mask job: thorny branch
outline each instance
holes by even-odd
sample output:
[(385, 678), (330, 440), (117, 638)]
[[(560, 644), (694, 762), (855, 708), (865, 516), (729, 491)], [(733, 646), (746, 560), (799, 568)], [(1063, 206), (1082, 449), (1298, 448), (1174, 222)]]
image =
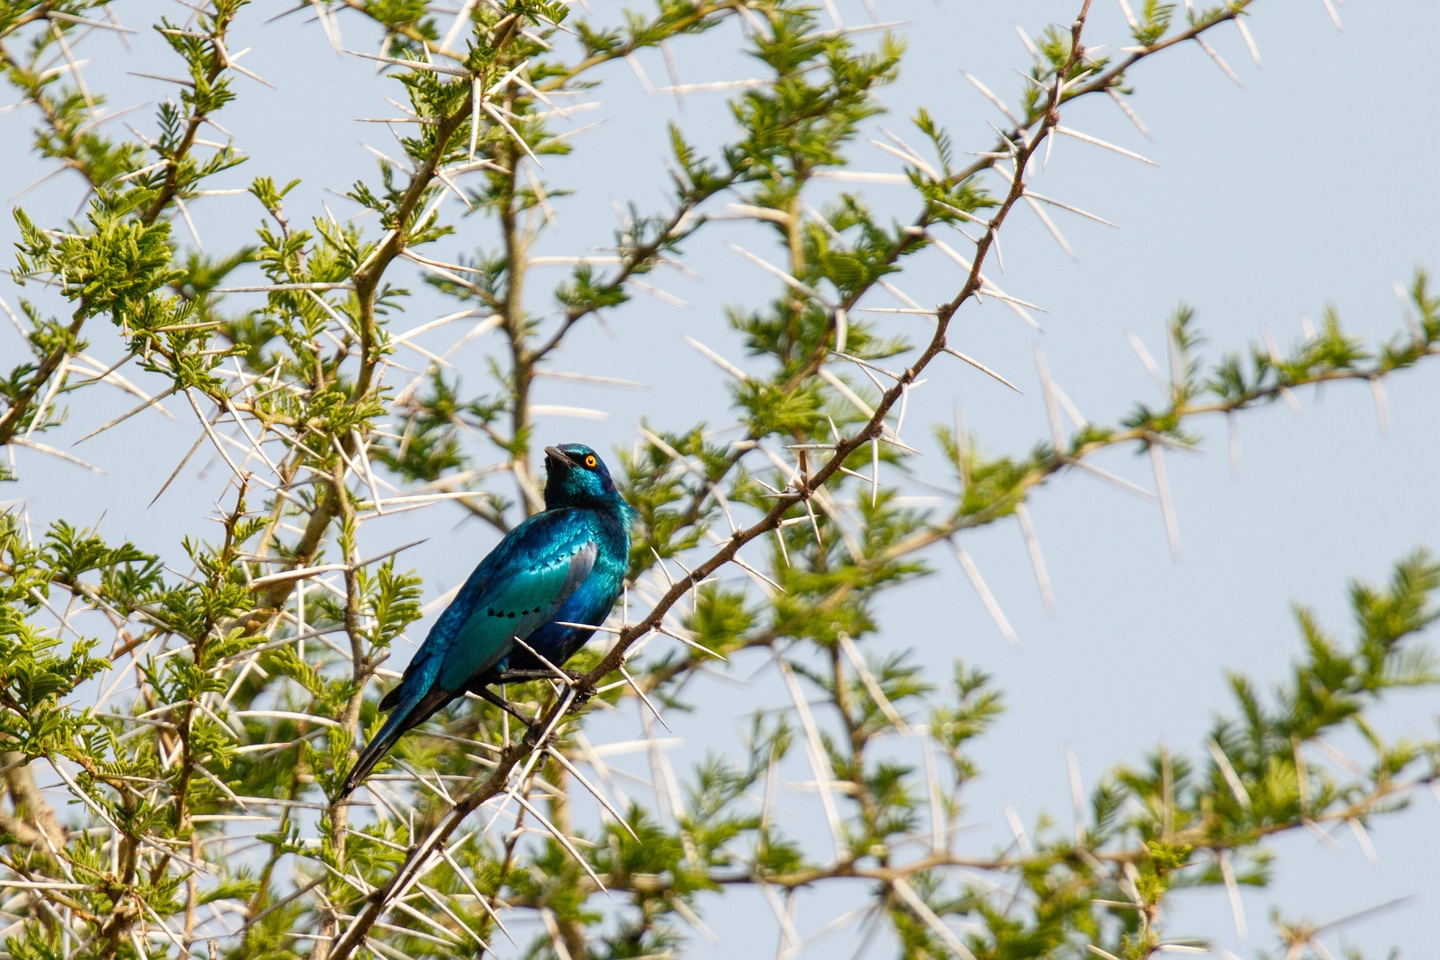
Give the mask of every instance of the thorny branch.
[[(375, 345), (377, 296), (388, 267), (406, 251), (405, 229), (439, 178), (442, 163), (456, 136), (474, 115), (476, 86), (485, 89), (487, 77), (478, 77), (456, 109), (436, 123), (435, 148), (413, 174), (394, 214), (395, 227), (389, 230), (354, 277), (359, 308), (358, 329), (361, 339), (361, 364), (352, 395), (352, 403), (359, 404), (369, 398), (380, 357)], [(514, 380), (517, 413), (523, 413), (535, 364), (553, 349), (550, 345), (534, 352), (526, 345), (520, 321), (523, 257), (511, 260), (512, 280), (506, 298), (506, 330), (511, 340), (515, 363)], [(330, 486), (317, 506), (292, 552), (295, 568), (307, 566), (316, 557), (331, 523), (338, 514), (340, 491)], [(598, 66), (632, 55), (641, 45), (636, 41), (587, 58), (558, 76), (551, 77), (535, 88), (543, 93), (552, 93), (569, 86)], [(738, 0), (699, 4), (682, 22), (682, 26), (695, 26), (713, 17), (727, 15), (744, 5)], [(511, 461), (531, 510), (536, 509), (534, 481), (525, 482), (529, 472), (522, 445)], [(284, 605), (295, 585), (291, 580), (273, 585), (263, 596), (263, 609), (275, 612)], [(523, 249), (519, 226), (513, 223), (506, 231), (512, 253)], [(620, 284), (644, 262), (637, 256), (633, 265), (625, 265), (612, 283)], [(508, 166), (512, 185), (521, 154), (517, 145), (507, 140), (514, 160)], [(497, 53), (516, 37), (515, 30), (497, 31)], [(401, 33), (429, 50), (430, 40), (402, 29)], [(353, 0), (346, 5), (370, 15), (368, 6)], [(354, 456), (353, 441), (346, 436), (346, 454)], [(527, 421), (517, 417), (516, 437)]]
[[(81, 331), (91, 312), (86, 299), (81, 299), (61, 343), (45, 356), (29, 376), (23, 389), (11, 399), (0, 421), (0, 447), (11, 442), (32, 402), (74, 351)], [(178, 196), (181, 171), (194, 146), (197, 132), (208, 117), (202, 109), (196, 109), (187, 117), (185, 132), (170, 156), (161, 157), (166, 166), (165, 176), (149, 205), (136, 219), (143, 225), (154, 224), (175, 206)], [(31, 86), (32, 100), (41, 111), (50, 129), (57, 134), (60, 129), (56, 106), (45, 93), (39, 76), (19, 65), (5, 48), (0, 47), (0, 62), (12, 69)], [(216, 51), (223, 49), (226, 34), (234, 15), (234, 9), (226, 9), (214, 22), (209, 42)], [(42, 3), (17, 19), (10, 29), (53, 15), (54, 4)], [(68, 158), (66, 163), (84, 175), (92, 190), (102, 186), (96, 173), (77, 158)], [(216, 56), (212, 60), (204, 79), (212, 84), (229, 68), (224, 57)], [(55, 23), (57, 31), (64, 31), (70, 25), (58, 19)]]
[[(1212, 19), (1201, 20), (1167, 38), (1149, 46), (1132, 50), (1123, 60), (1083, 83), (1078, 82), (1084, 72), (1058, 86), (1059, 96), (1048, 90), (1046, 106), (1030, 124), (1011, 128), (1002, 135), (993, 147), (970, 164), (946, 178), (946, 187), (960, 184), (997, 165), (1001, 159), (1014, 159), (1014, 144), (1025, 142), (1036, 126), (1051, 123), (1050, 115), (1062, 105), (1084, 96), (1117, 88), (1132, 67), (1162, 50), (1197, 39), (1201, 34), (1220, 24), (1241, 17), (1255, 0), (1237, 0)], [(822, 367), (829, 359), (840, 317), (852, 310), (873, 290), (873, 283), (856, 287), (831, 313), (829, 327), (815, 349), (798, 368), (784, 387), (785, 392), (793, 390)], [(928, 209), (915, 217), (910, 226), (885, 253), (882, 262), (887, 266), (893, 265), (927, 241), (929, 229), (935, 224), (934, 212)], [(699, 516), (702, 505), (749, 449), (743, 442), (732, 447), (723, 467), (696, 494), (685, 514), (686, 520), (692, 522)], [(978, 256), (961, 296), (962, 302), (979, 288), (971, 285), (979, 275)], [(1079, 53), (1074, 62), (1077, 67), (1084, 63), (1083, 49)], [(988, 229), (982, 239), (988, 245), (994, 238)], [(747, 440), (759, 439), (752, 434)]]
[[(978, 246), (970, 275), (957, 295), (941, 309), (934, 335), (922, 354), (901, 374), (898, 382), (883, 394), (867, 424), (850, 437), (837, 440), (833, 453), (794, 489), (783, 493), (764, 517), (732, 535), (721, 549), (677, 579), (642, 620), (625, 626), (603, 661), (578, 682), (582, 689), (593, 689), (595, 683), (623, 665), (627, 649), (642, 637), (661, 626), (667, 612), (692, 589), (738, 555), (741, 548), (777, 528), (791, 508), (804, 502), (836, 475), (850, 455), (881, 436), (891, 409), (932, 360), (944, 352), (948, 325), (955, 314), (981, 288), (981, 270), (996, 235), (1022, 194), (1028, 164), (1060, 119), (1058, 102), (1049, 107), (1034, 134), (1015, 151), (1015, 174), (1009, 194), (992, 217)], [(444, 843), (470, 812), (505, 791), (515, 766), (534, 751), (534, 745), (523, 742), (507, 745), (485, 783), (457, 803), (449, 818), (412, 852), (388, 883), (375, 893), (333, 949), (328, 960), (345, 960), (387, 908), (393, 895), (409, 882), (436, 846)], [(1073, 71), (1084, 53), (1079, 41), (1091, 0), (1085, 0), (1072, 30), (1073, 48), (1069, 61), (1061, 72), (1061, 81)], [(559, 716), (561, 704), (555, 702), (538, 723), (547, 730)]]

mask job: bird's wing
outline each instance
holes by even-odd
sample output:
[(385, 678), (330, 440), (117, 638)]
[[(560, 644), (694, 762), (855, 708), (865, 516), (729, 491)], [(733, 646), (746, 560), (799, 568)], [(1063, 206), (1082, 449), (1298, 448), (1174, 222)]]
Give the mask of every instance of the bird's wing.
[(517, 636), (523, 639), (550, 620), (592, 572), (599, 551), (593, 528), (573, 511), (554, 510), (531, 517), (513, 530), (476, 568), (425, 639), (401, 681), (380, 701), (380, 709), (393, 712), (362, 752), (339, 796), (349, 795), (403, 733), (416, 726), (457, 695), (514, 649)]
[(553, 530), (533, 547), (523, 541), (490, 576), (444, 654), (439, 671), (439, 685), (446, 690), (460, 690), (516, 646), (515, 637), (522, 639), (551, 619), (567, 598), (586, 580), (594, 566), (598, 550), (597, 544), (584, 529), (568, 525)]

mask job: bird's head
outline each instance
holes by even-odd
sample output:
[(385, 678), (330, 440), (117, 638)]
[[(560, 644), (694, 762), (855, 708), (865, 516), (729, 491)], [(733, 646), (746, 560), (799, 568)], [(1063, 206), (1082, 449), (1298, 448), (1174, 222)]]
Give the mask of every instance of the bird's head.
[(598, 505), (613, 502), (617, 497), (613, 480), (605, 464), (591, 448), (582, 444), (564, 444), (545, 448), (545, 465), (547, 476), (544, 493), (546, 509), (573, 506)]

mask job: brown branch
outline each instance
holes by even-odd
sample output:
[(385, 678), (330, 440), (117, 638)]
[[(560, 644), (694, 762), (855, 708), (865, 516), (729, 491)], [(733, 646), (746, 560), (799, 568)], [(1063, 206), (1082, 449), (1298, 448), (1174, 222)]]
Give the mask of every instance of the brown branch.
[[(405, 251), (405, 229), (429, 190), (433, 188), (445, 156), (456, 135), (472, 117), (474, 88), (472, 84), (456, 110), (436, 123), (434, 147), (411, 178), (394, 211), (394, 225), (353, 277), (357, 302), (357, 330), (360, 340), (360, 366), (351, 397), (352, 406), (367, 401), (373, 390), (375, 373), (378, 366), (376, 302), (383, 276), (391, 263)], [(326, 483), (300, 537), (291, 550), (291, 568), (305, 567), (318, 555), (328, 529), (339, 511), (339, 493), (332, 483)], [(543, 93), (560, 89), (596, 66), (626, 57), (646, 44), (633, 42), (583, 60), (564, 75), (550, 78), (538, 87)], [(275, 583), (262, 593), (260, 607), (250, 619), (250, 628), (256, 628), (286, 603), (296, 587), (294, 580)], [(739, 0), (728, 0), (722, 3), (702, 4), (680, 21), (680, 29), (692, 29), (707, 17), (732, 12), (744, 4)], [(501, 28), (498, 24), (494, 41), (498, 53), (516, 37), (513, 21)], [(365, 4), (358, 0), (347, 0), (346, 6), (370, 16)], [(432, 49), (423, 36), (399, 29), (399, 33)], [(348, 435), (339, 440), (348, 455), (354, 455), (353, 439)], [(522, 474), (528, 467), (517, 458), (516, 469)], [(534, 510), (533, 491), (525, 493), (527, 502)], [(519, 310), (519, 296), (509, 298)]]
[[(64, 341), (43, 359), (27, 383), (0, 418), (0, 446), (10, 443), (18, 429), (20, 422), (33, 399), (70, 354), (84, 324), (89, 317), (88, 298), (81, 297)], [(207, 119), (204, 113), (196, 110), (188, 119), (186, 129), (173, 154), (167, 158), (167, 171), (161, 187), (147, 209), (136, 219), (146, 226), (154, 224), (177, 197), (179, 189), (178, 181), (181, 163), (194, 145), (200, 125)], [(225, 33), (234, 13), (216, 21), (212, 35), (213, 59), (206, 73), (207, 80), (212, 83), (229, 67), (220, 51)], [(32, 96), (54, 131), (59, 129), (59, 118), (53, 106), (37, 87)], [(85, 176), (92, 190), (99, 187), (92, 173), (73, 160), (67, 160), (68, 164)], [(31, 20), (48, 15), (51, 5), (47, 2), (37, 7)], [(7, 51), (0, 50), (4, 60), (14, 64)]]
[[(1060, 91), (1059, 103), (1064, 104), (1080, 97), (1108, 90), (1120, 84), (1126, 72), (1140, 62), (1167, 48), (1195, 39), (1207, 30), (1240, 16), (1256, 0), (1237, 0), (1217, 19), (1194, 24), (1171, 37), (1131, 53), (1122, 61), (1081, 86)], [(875, 287), (873, 282), (856, 288), (831, 314), (830, 324), (807, 359), (787, 380), (782, 392), (792, 392), (826, 362), (836, 334), (836, 318), (840, 311), (850, 312)], [(921, 211), (880, 260), (884, 266), (892, 266), (909, 253), (918, 249), (926, 241), (926, 232), (935, 222), (929, 211)], [(721, 471), (697, 491), (681, 517), (687, 525), (698, 519), (704, 502), (749, 450), (743, 441), (732, 446)], [(1035, 124), (1043, 122), (1057, 104), (1049, 101), (1039, 109), (1035, 118), (1023, 127), (1016, 127), (1004, 134), (987, 153), (1007, 156), (1015, 143), (1022, 142)], [(945, 185), (953, 187), (993, 167), (999, 157), (986, 155), (946, 178)], [(750, 431), (744, 441), (759, 440), (758, 436)]]
[[(858, 857), (844, 859), (832, 864), (776, 873), (749, 868), (709, 873), (706, 881), (721, 886), (768, 885), (790, 891), (837, 879), (859, 879), (888, 884), (941, 868), (1011, 874), (1076, 863), (1076, 848), (1066, 844), (1021, 856), (968, 857), (938, 850), (896, 865), (863, 865)], [(1238, 851), (1273, 837), (1319, 824), (1352, 822), (1373, 814), (1380, 805), (1440, 781), (1440, 772), (1401, 782), (1379, 785), (1360, 799), (1323, 814), (1306, 815), (1257, 827), (1241, 838), (1216, 837), (1213, 832), (1219, 818), (1212, 814), (1203, 824), (1165, 836), (1168, 843), (1190, 847), (1194, 852), (1217, 853)], [(629, 873), (598, 875), (605, 888), (613, 893), (623, 891), (645, 894), (662, 894), (673, 887), (671, 879), (659, 874)], [(1085, 850), (1095, 862), (1119, 869), (1153, 859), (1154, 851), (1144, 842), (1114, 850)], [(578, 891), (588, 896), (601, 890), (589, 876), (580, 876), (574, 881)], [(507, 903), (516, 908), (536, 906), (523, 898), (512, 898)]]
[(85, 322), (88, 318), (88, 304), (83, 298), (67, 329), (64, 342), (43, 358), (26, 384), (19, 392), (0, 419), (0, 446), (8, 445), (20, 428), (22, 419), (36, 395), (60, 366), (69, 356)]
[[(44, 0), (33, 8), (17, 16), (0, 34), (0, 40), (8, 36), (20, 28), (43, 19), (47, 19), (52, 11), (58, 4), (52, 0)], [(13, 63), (12, 59), (4, 58), (4, 62)]]
[(15, 811), (15, 818), (5, 817), (0, 828), (13, 835), (22, 843), (31, 846), (45, 846), (52, 850), (62, 849), (68, 841), (67, 833), (37, 783), (24, 755), (17, 751), (5, 751), (0, 757), (4, 772), (5, 786), (10, 794)]
[[(178, 195), (181, 164), (193, 147), (201, 125), (207, 121), (209, 115), (197, 109), (187, 119), (185, 130), (172, 156), (168, 157), (165, 177), (154, 199), (138, 220), (147, 225), (155, 223)], [(209, 37), (212, 60), (206, 71), (206, 82), (212, 85), (229, 67), (227, 59), (222, 53), (225, 35), (237, 8), (230, 9), (223, 17), (217, 16), (213, 30)]]

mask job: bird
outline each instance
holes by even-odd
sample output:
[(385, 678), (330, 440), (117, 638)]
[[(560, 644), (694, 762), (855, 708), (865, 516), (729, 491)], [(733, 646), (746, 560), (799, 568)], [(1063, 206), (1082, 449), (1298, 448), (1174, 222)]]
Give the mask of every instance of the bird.
[(399, 682), (378, 704), (391, 714), (359, 755), (336, 799), (348, 797), (404, 733), (420, 724), (446, 704), (469, 691), (529, 723), (533, 722), (488, 687), (493, 684), (555, 676), (555, 670), (579, 650), (607, 617), (621, 592), (629, 557), (631, 512), (601, 458), (588, 446), (574, 443), (545, 447), (545, 509), (518, 524), (480, 562), (426, 636)]

